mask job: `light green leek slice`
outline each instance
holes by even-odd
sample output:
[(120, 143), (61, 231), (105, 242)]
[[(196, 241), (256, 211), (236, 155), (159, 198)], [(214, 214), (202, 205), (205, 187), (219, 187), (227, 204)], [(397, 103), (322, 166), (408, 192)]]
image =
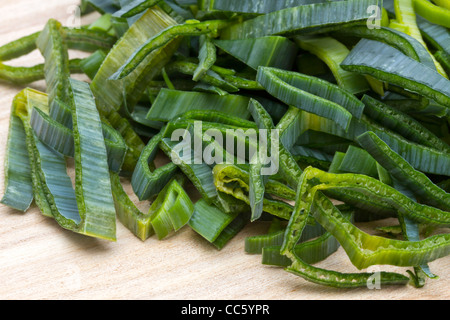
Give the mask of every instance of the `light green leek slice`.
[(153, 162), (156, 157), (162, 137), (162, 132), (152, 138), (142, 153), (134, 171), (132, 177), (131, 182), (133, 189), (140, 201), (149, 199), (160, 192), (164, 187), (175, 175), (178, 171), (178, 167), (172, 162), (152, 171), (149, 165)]
[[(248, 119), (250, 115), (247, 109), (249, 101), (249, 98), (244, 96), (234, 95), (219, 96), (214, 94), (173, 90), (163, 88), (158, 95), (157, 98), (150, 109), (146, 119), (150, 120), (167, 122), (191, 110), (215, 110)], [(169, 109), (167, 107), (167, 105), (173, 106)]]
[(291, 70), (294, 64), (298, 49), (296, 45), (292, 41), (287, 38), (278, 36), (269, 36), (260, 38), (237, 40), (214, 40), (215, 45), (229, 54), (243, 62), (252, 68), (257, 70), (259, 66), (265, 66), (288, 70)]
[(117, 17), (128, 18), (130, 18), (138, 14), (143, 12), (148, 9), (158, 4), (162, 0), (135, 0), (133, 1), (128, 1), (128, 4), (122, 6), (122, 8), (114, 13), (113, 15)]
[(432, 45), (435, 49), (440, 50), (446, 52), (450, 54), (450, 31), (444, 27), (433, 23), (419, 16), (417, 18), (417, 23), (421, 33), (424, 39)]
[(96, 107), (94, 98), (88, 83), (70, 79), (70, 83), (73, 94), (73, 128), (75, 147), (76, 194), (79, 212), (83, 222), (79, 231), (88, 235), (101, 235), (106, 239), (115, 240), (115, 224), (116, 214), (111, 189), (111, 184), (106, 149), (102, 129), (100, 117)]
[(299, 47), (317, 56), (326, 63), (334, 75), (339, 86), (353, 94), (357, 94), (368, 90), (369, 86), (366, 79), (360, 75), (343, 70), (340, 66), (340, 64), (348, 55), (350, 51), (346, 46), (337, 40), (330, 37), (308, 36), (295, 36), (295, 40)]
[(306, 5), (281, 10), (265, 14), (249, 20), (240, 23), (234, 24), (222, 31), (221, 38), (230, 40), (239, 39), (256, 38), (264, 36), (277, 35), (286, 35), (301, 32), (315, 31), (319, 30), (323, 32), (330, 28), (335, 28), (340, 25), (348, 23), (360, 23), (366, 20), (370, 17), (367, 8), (372, 5), (379, 5), (381, 2), (374, 0), (349, 0), (347, 1), (337, 1)]
[(264, 14), (288, 8), (311, 4), (326, 2), (326, 0), (280, 0), (276, 1), (264, 0), (252, 0), (248, 1), (232, 0), (212, 0), (209, 7), (213, 10), (234, 12), (243, 13), (247, 13)]
[(33, 200), (33, 186), (31, 173), (30, 160), (27, 147), (25, 130), (20, 118), (16, 116), (12, 110), (10, 117), (8, 136), (8, 141), (6, 149), (6, 153), (4, 167), (5, 181), (4, 179), (5, 189), (4, 194), (0, 202), (3, 204), (20, 211), (26, 212), (30, 206)]
[(450, 107), (450, 91), (449, 80), (443, 77), (435, 71), (409, 57), (392, 47), (381, 42), (363, 39), (354, 47), (350, 54), (341, 65), (343, 69), (355, 72), (371, 75), (378, 79), (392, 83), (401, 87), (421, 94), (439, 103), (448, 108)]
[(329, 119), (333, 120), (344, 129), (347, 129), (353, 116), (360, 118), (363, 112), (364, 106), (358, 99), (348, 92), (335, 85), (315, 77), (308, 76), (295, 72), (279, 70), (274, 68), (260, 67), (258, 71), (258, 80), (266, 89), (271, 94), (285, 103)]
[(160, 193), (149, 209), (149, 213), (151, 224), (155, 233), (160, 240), (165, 238), (172, 231), (178, 231), (190, 221), (194, 211), (194, 205), (186, 192), (176, 179), (173, 179)]

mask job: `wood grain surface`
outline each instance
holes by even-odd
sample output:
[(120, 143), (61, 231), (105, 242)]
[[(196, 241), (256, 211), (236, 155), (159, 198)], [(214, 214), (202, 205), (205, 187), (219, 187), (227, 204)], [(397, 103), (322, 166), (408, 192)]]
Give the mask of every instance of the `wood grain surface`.
[[(345, 290), (325, 287), (310, 283), (279, 268), (261, 265), (261, 256), (245, 254), (244, 249), (244, 237), (265, 233), (268, 225), (264, 223), (250, 224), (222, 250), (218, 251), (188, 227), (162, 241), (151, 238), (145, 242), (138, 239), (118, 222), (117, 231), (117, 242), (111, 243), (83, 236), (64, 230), (54, 221), (41, 215), (34, 203), (30, 210), (24, 214), (0, 205), (0, 299), (148, 299), (236, 300), (247, 299), (287, 300), (364, 299), (370, 300), (387, 299), (450, 299), (450, 256), (430, 263), (431, 270), (441, 277), (437, 280), (429, 280), (424, 288), (418, 289), (411, 286), (383, 287), (379, 290), (364, 288)], [(66, 25), (73, 23), (73, 6), (78, 4), (79, 0), (1, 0), (0, 5), (0, 45), (42, 29), (49, 18), (54, 18)], [(13, 97), (23, 88), (0, 82), (0, 163), (4, 163), (10, 108)], [(356, 272), (342, 248), (317, 266), (345, 272)], [(9, 63), (15, 65), (29, 66), (44, 62), (41, 54), (37, 51)], [(406, 273), (406, 269), (383, 266), (369, 269), (369, 271), (392, 270)], [(94, 13), (82, 18), (83, 23), (89, 23), (99, 16)], [(4, 191), (4, 171), (0, 170), (0, 196)], [(40, 81), (29, 85), (40, 90), (45, 90), (45, 83)], [(70, 51), (70, 57), (85, 57), (84, 53)], [(372, 230), (371, 224), (361, 224), (363, 230)], [(383, 224), (388, 225), (396, 222), (384, 219)], [(140, 203), (144, 211), (149, 206), (145, 203)], [(130, 186), (126, 184), (127, 192), (132, 193)]]

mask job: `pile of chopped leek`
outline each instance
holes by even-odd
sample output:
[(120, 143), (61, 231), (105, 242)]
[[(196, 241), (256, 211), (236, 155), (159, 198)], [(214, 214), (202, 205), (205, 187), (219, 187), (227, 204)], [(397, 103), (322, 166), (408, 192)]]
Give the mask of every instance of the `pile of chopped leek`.
[[(12, 102), (5, 166), (5, 193), (0, 203), (25, 213), (34, 202), (43, 215), (54, 219), (62, 228), (88, 236), (116, 242), (116, 218), (143, 242), (151, 236), (161, 240), (183, 228), (191, 228), (219, 250), (249, 223), (269, 223), (268, 233), (246, 238), (245, 251), (249, 254), (260, 254), (264, 265), (278, 266), (313, 283), (336, 287), (359, 287), (371, 284), (424, 286), (427, 279), (438, 278), (427, 264), (450, 253), (450, 117), (450, 9), (447, 1), (401, 0), (88, 0), (80, 2), (83, 15), (95, 11), (100, 15), (94, 23), (71, 29), (51, 18), (41, 31), (0, 47), (0, 80), (23, 86)], [(313, 266), (336, 252), (341, 245), (356, 269), (388, 265), (408, 268), (404, 274), (389, 272), (342, 273)], [(218, 138), (231, 133), (231, 140), (261, 149), (277, 144), (277, 170), (267, 175), (267, 158), (239, 157)], [(32, 67), (14, 67), (4, 63), (34, 51), (39, 49), (46, 63)], [(374, 222), (390, 218), (394, 225), (377, 228), (372, 236), (358, 228), (358, 222)], [(269, 143), (262, 145), (235, 132), (267, 132)], [(129, 181), (136, 198), (149, 204), (149, 211), (144, 213), (123, 186)], [(176, 141), (173, 137), (183, 131), (199, 144), (188, 150), (182, 133)], [(85, 59), (69, 59), (69, 50), (80, 50), (89, 53)], [(46, 93), (31, 88), (33, 81), (46, 80)], [(75, 180), (68, 173), (68, 159), (73, 159)], [(190, 161), (208, 153), (213, 161)], [(75, 80), (72, 74), (85, 74), (90, 81)]]

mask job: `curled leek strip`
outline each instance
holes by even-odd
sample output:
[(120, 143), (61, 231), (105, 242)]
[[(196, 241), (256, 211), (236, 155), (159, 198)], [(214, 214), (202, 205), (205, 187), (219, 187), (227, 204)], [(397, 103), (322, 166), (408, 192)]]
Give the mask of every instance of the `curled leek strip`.
[(311, 194), (319, 190), (338, 189), (347, 189), (358, 190), (379, 200), (388, 203), (399, 212), (414, 221), (433, 226), (440, 226), (444, 227), (450, 225), (450, 213), (437, 208), (417, 203), (395, 189), (383, 183), (378, 180), (364, 175), (356, 174), (337, 174), (327, 173), (315, 168), (309, 167), (306, 174), (304, 173), (304, 177), (307, 181), (312, 180), (315, 186), (310, 190)]
[(162, 0), (133, 0), (135, 1), (130, 1), (125, 5), (123, 5), (121, 9), (114, 13), (113, 16), (125, 18), (130, 18), (158, 4)]
[(100, 234), (107, 239), (115, 240), (115, 224), (116, 214), (111, 189), (111, 184), (106, 150), (99, 113), (98, 113), (94, 99), (88, 83), (70, 79), (70, 84), (73, 94), (73, 130), (75, 146), (75, 151), (76, 191), (78, 207), (80, 216), (83, 222), (80, 229), (81, 232), (88, 235), (96, 235)]
[(162, 136), (162, 132), (151, 139), (147, 146), (142, 152), (139, 160), (133, 173), (131, 182), (133, 189), (139, 200), (149, 199), (160, 192), (164, 187), (174, 176), (178, 172), (178, 167), (172, 162), (162, 167), (157, 169), (152, 172), (149, 166), (150, 163), (153, 162), (159, 150), (159, 146)]
[(198, 81), (203, 78), (206, 72), (211, 69), (211, 67), (215, 64), (216, 60), (216, 48), (213, 43), (211, 39), (208, 35), (201, 35), (200, 38), (199, 62), (198, 66), (193, 75), (193, 80)]
[(428, 20), (432, 21), (436, 24), (441, 25), (447, 28), (450, 28), (450, 9), (438, 6), (437, 6), (428, 1), (422, 0), (413, 0), (414, 4), (414, 8), (418, 15), (423, 17)]
[(259, 67), (257, 80), (268, 92), (285, 103), (329, 119), (333, 119), (336, 123), (346, 130), (348, 127), (353, 116), (357, 118), (361, 118), (364, 106), (355, 96), (337, 86), (318, 78), (313, 77), (294, 72), (265, 67)]
[(146, 58), (149, 55), (156, 50), (166, 45), (175, 39), (181, 36), (191, 36), (209, 34), (213, 34), (215, 33), (229, 24), (229, 22), (225, 20), (210, 20), (212, 21), (196, 22), (187, 22), (181, 25), (176, 25), (170, 26), (163, 30), (158, 34), (155, 35), (139, 47), (121, 67), (109, 79), (116, 80), (123, 79), (135, 70)]
[[(309, 218), (309, 212), (306, 212), (305, 202), (302, 198), (306, 187), (306, 182), (303, 178), (298, 186), (297, 195), (297, 201), (287, 227), (284, 240), (280, 252), (292, 262), (290, 266), (286, 268), (287, 271), (299, 276), (311, 282), (334, 287), (342, 287), (346, 288), (367, 286), (368, 281), (370, 281), (374, 274), (368, 273), (342, 273), (312, 266), (304, 261), (296, 255), (295, 247), (301, 237)], [(392, 273), (380, 272), (379, 279), (382, 284), (407, 284), (410, 278), (397, 273)], [(345, 222), (350, 223), (347, 219)], [(316, 209), (316, 205), (312, 208)]]
[(173, 179), (160, 193), (149, 209), (149, 213), (151, 224), (155, 233), (160, 240), (164, 238), (172, 231), (178, 231), (190, 221), (194, 211), (194, 205), (188, 195), (177, 181), (176, 179)]
[(372, 132), (367, 132), (359, 137), (358, 138), (358, 142), (395, 178), (421, 198), (423, 202), (440, 208), (444, 210), (450, 211), (450, 195), (436, 185), (423, 173), (414, 169), (411, 165), (395, 152), (375, 134)]

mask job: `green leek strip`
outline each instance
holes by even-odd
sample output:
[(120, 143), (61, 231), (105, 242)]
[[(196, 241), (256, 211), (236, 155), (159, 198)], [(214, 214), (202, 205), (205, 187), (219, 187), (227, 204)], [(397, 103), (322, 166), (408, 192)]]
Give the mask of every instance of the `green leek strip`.
[(439, 103), (448, 108), (450, 107), (450, 89), (449, 80), (443, 77), (439, 74), (426, 66), (409, 57), (392, 47), (381, 42), (363, 39), (354, 47), (350, 54), (340, 66), (346, 70), (371, 75), (380, 80), (382, 80), (423, 95)]
[[(73, 157), (75, 152), (73, 133), (73, 131), (65, 126), (54, 120), (47, 114), (48, 110), (42, 110), (36, 106), (32, 111), (30, 120), (30, 124), (36, 135), (43, 143), (64, 156)], [(108, 156), (108, 162), (110, 170), (114, 172), (120, 172), (127, 152), (127, 147), (123, 139), (117, 131), (106, 123), (102, 123), (102, 129)]]
[[(108, 35), (103, 32), (94, 31), (83, 28), (75, 29), (64, 27), (64, 40), (69, 49), (74, 49), (90, 51), (95, 51), (99, 49), (108, 50), (114, 45), (116, 38)], [(25, 55), (33, 51), (37, 48), (36, 42), (42, 32), (40, 31), (15, 40), (0, 47), (0, 61), (8, 61)]]
[(381, 2), (374, 0), (349, 0), (347, 1), (337, 1), (300, 6), (272, 12), (246, 21), (232, 25), (222, 31), (221, 38), (231, 40), (240, 39), (255, 38), (272, 35), (285, 35), (299, 32), (316, 31), (318, 27), (322, 27), (322, 31), (337, 27), (343, 24), (350, 23), (359, 23), (370, 18), (367, 8), (371, 5), (379, 5)]
[(107, 54), (105, 51), (101, 50), (97, 50), (91, 55), (85, 59), (80, 63), (80, 67), (83, 72), (92, 80), (95, 76), (99, 69), (100, 69), (101, 65), (105, 59)]
[(283, 241), (284, 237), (285, 230), (281, 230), (265, 235), (261, 235), (249, 237), (245, 238), (245, 252), (251, 254), (261, 254), (264, 248), (272, 246), (281, 245)]
[(210, 37), (207, 35), (201, 35), (200, 38), (199, 62), (198, 66), (193, 75), (193, 81), (199, 81), (205, 74), (215, 64), (216, 60), (216, 48)]
[[(167, 122), (191, 110), (214, 110), (248, 119), (250, 115), (247, 109), (249, 101), (248, 97), (233, 95), (219, 96), (214, 94), (210, 94), (197, 92), (191, 92), (166, 89), (162, 88), (150, 110), (146, 118), (150, 120)], [(167, 105), (173, 106), (169, 109), (167, 109)]]
[(341, 172), (364, 174), (370, 176), (374, 178), (378, 178), (377, 161), (366, 151), (360, 148), (354, 146), (350, 146), (341, 162), (338, 170)]
[(313, 199), (315, 208), (313, 215), (322, 226), (335, 236), (349, 256), (353, 264), (359, 269), (363, 269), (375, 264), (386, 264), (400, 266), (417, 266), (437, 259), (447, 254), (450, 249), (449, 240), (449, 234), (443, 234), (430, 237), (420, 241), (406, 241), (391, 239), (368, 235), (357, 228), (346, 220), (334, 206), (328, 198), (322, 196), (321, 199)]
[(212, 10), (227, 11), (237, 13), (249, 13), (264, 14), (284, 9), (289, 8), (305, 5), (326, 2), (326, 0), (280, 0), (276, 1), (258, 0), (243, 1), (237, 0), (212, 0), (210, 5)]
[(417, 19), (417, 23), (419, 27), (421, 33), (425, 40), (431, 44), (435, 49), (439, 50), (444, 51), (450, 54), (450, 31), (444, 27), (430, 22), (427, 20), (419, 16)]
[(87, 0), (90, 5), (97, 11), (102, 14), (108, 13), (112, 13), (116, 12), (119, 8), (119, 4), (118, 1), (112, 0)]
[(5, 192), (0, 202), (3, 204), (20, 211), (26, 212), (30, 206), (34, 198), (30, 162), (26, 141), (26, 135), (25, 130), (20, 118), (16, 116), (12, 110), (10, 117), (8, 137), (5, 160), (4, 169), (5, 178), (4, 182), (5, 186)]
[(70, 77), (68, 50), (63, 38), (63, 29), (61, 23), (50, 18), (36, 42), (37, 46), (44, 57), (45, 61), (45, 67), (44, 67), (50, 110), (54, 109), (55, 99), (58, 99), (67, 104), (70, 105), (71, 101), (70, 96), (69, 76)]
[(373, 178), (364, 175), (354, 174), (337, 174), (327, 173), (315, 168), (310, 167), (304, 170), (304, 175), (307, 180), (313, 179), (317, 179), (318, 184), (312, 188), (307, 192), (313, 193), (320, 190), (335, 189), (346, 189), (359, 190), (364, 193), (370, 195), (376, 199), (387, 202), (400, 213), (417, 222), (434, 226), (448, 226), (450, 222), (450, 213), (437, 208), (417, 203), (395, 189)]
[[(229, 92), (235, 92), (239, 91), (239, 88), (225, 80), (219, 75), (212, 70), (208, 70), (201, 78), (201, 81), (206, 83), (217, 87)], [(167, 65), (165, 69), (169, 74), (175, 74), (179, 73), (189, 75), (193, 77), (199, 66), (199, 65), (190, 62), (182, 61), (176, 61)]]
[(303, 112), (301, 119), (302, 126), (305, 130), (309, 130), (321, 131), (357, 142), (357, 137), (362, 134), (368, 131), (373, 131), (395, 151), (408, 161), (415, 169), (423, 172), (441, 175), (450, 175), (450, 171), (446, 169), (447, 167), (446, 163), (450, 161), (448, 154), (440, 151), (417, 144), (407, 140), (401, 136), (377, 124), (364, 116), (359, 120), (353, 119), (348, 132), (345, 132), (333, 122), (327, 119)]
[(408, 56), (422, 63), (427, 65), (433, 69), (435, 69), (434, 61), (426, 48), (416, 39), (407, 34), (391, 28), (385, 27), (370, 29), (364, 26), (352, 26), (354, 27), (343, 28), (335, 33), (338, 35), (350, 36), (369, 39), (383, 42), (399, 50)]
[(372, 132), (368, 132), (358, 137), (358, 142), (395, 178), (403, 184), (415, 194), (421, 198), (424, 203), (438, 207), (444, 210), (450, 210), (450, 195), (436, 185), (423, 173), (414, 169), (411, 165), (395, 152)]
[[(39, 80), (45, 79), (44, 64), (40, 64), (30, 67), (19, 67), (11, 66), (0, 63), (0, 79), (14, 84), (22, 85), (26, 85)], [(69, 61), (69, 70), (71, 74), (78, 73), (83, 73), (81, 66), (84, 60), (80, 59), (73, 59)]]
[[(411, 36), (417, 40), (428, 50), (427, 45), (424, 41), (422, 37), (416, 20), (417, 20), (416, 13), (414, 8), (414, 4), (415, 0), (394, 0), (394, 5), (396, 20), (391, 20), (390, 27), (394, 28)], [(445, 76), (445, 73), (439, 63), (431, 56), (434, 62), (436, 68), (439, 73)]]
[[(295, 247), (301, 237), (307, 223), (309, 217), (309, 213), (305, 211), (305, 204), (302, 198), (306, 189), (307, 185), (303, 175), (297, 191), (298, 198), (285, 233), (285, 238), (280, 251), (284, 255), (293, 262), (286, 270), (303, 278), (309, 281), (320, 284), (335, 287), (359, 287), (366, 286), (373, 276), (373, 274), (367, 273), (352, 273), (346, 274), (315, 267), (305, 262), (296, 255), (295, 251)], [(402, 275), (395, 273), (380, 272), (378, 277), (382, 284), (406, 284), (409, 279)], [(350, 222), (346, 220), (348, 224)]]
[[(294, 64), (298, 50), (297, 46), (291, 41), (284, 37), (272, 36), (271, 36), (252, 39), (234, 40), (214, 40), (215, 45), (229, 54), (241, 61), (255, 70), (257, 70), (259, 66), (265, 66), (288, 70), (291, 70)], [(267, 48), (271, 50), (268, 52)]]
[(194, 211), (194, 205), (188, 195), (184, 190), (182, 186), (178, 183), (176, 179), (173, 179), (159, 194), (155, 201), (152, 204), (149, 210), (151, 224), (155, 233), (160, 240), (164, 239), (172, 231), (178, 231), (190, 221)]
[(69, 49), (74, 49), (89, 52), (94, 52), (98, 50), (104, 50), (109, 51), (113, 47), (117, 40), (117, 37), (109, 34), (109, 33), (97, 30), (94, 30), (86, 28), (63, 28), (63, 32), (64, 40), (67, 45)]
[(418, 15), (419, 15), (430, 21), (436, 24), (441, 25), (447, 28), (450, 28), (450, 9), (437, 6), (428, 1), (422, 0), (413, 0), (414, 4), (414, 9)]
[(26, 144), (30, 161), (32, 185), (33, 185), (33, 193), (35, 202), (44, 216), (49, 217), (53, 217), (51, 209), (44, 192), (43, 183), (41, 175), (41, 169), (39, 165), (39, 155), (36, 146), (36, 140), (31, 127), (29, 123), (31, 110), (31, 104), (39, 106), (46, 106), (48, 109), (48, 102), (47, 95), (32, 89), (27, 88), (18, 93), (14, 98), (12, 106), (12, 114), (20, 118), (21, 119), (26, 136)]
[(447, 74), (448, 75), (450, 75), (450, 54), (446, 52), (442, 51), (437, 51), (434, 55), (436, 59), (440, 62)]
[(294, 72), (290, 72), (272, 68), (264, 67), (259, 67), (257, 79), (266, 89), (271, 94), (285, 103), (333, 120), (346, 130), (348, 127), (353, 114), (357, 119), (361, 117), (364, 107), (362, 103), (350, 93), (332, 84), (318, 78), (313, 77)]
[(130, 1), (127, 5), (123, 6), (122, 7), (119, 11), (115, 12), (113, 15), (117, 17), (128, 18), (132, 17), (138, 14), (143, 12), (148, 9), (158, 4), (162, 0), (133, 0), (135, 1)]
[(192, 36), (208, 34), (215, 34), (218, 30), (223, 28), (229, 24), (229, 21), (219, 20), (210, 20), (212, 21), (196, 22), (187, 22), (181, 25), (175, 25), (169, 26), (143, 43), (128, 59), (114, 74), (110, 76), (110, 79), (115, 80), (120, 80), (132, 73), (142, 63), (146, 60), (148, 56), (158, 49), (163, 47), (175, 39), (181, 36)]
[(177, 172), (178, 168), (174, 163), (170, 163), (162, 167), (152, 171), (149, 166), (154, 160), (159, 150), (159, 146), (162, 136), (162, 132), (151, 139), (147, 146), (142, 152), (132, 176), (131, 183), (134, 191), (140, 201), (149, 199), (160, 192), (164, 187), (174, 176)]
[(330, 37), (308, 36), (295, 36), (295, 40), (299, 47), (317, 56), (326, 63), (334, 75), (339, 86), (353, 94), (364, 92), (369, 90), (369, 86), (365, 78), (360, 75), (343, 70), (340, 66), (340, 64), (348, 55), (350, 51), (345, 45), (335, 39)]
[(299, 165), (303, 167), (312, 166), (328, 170), (334, 157), (329, 154), (318, 150), (309, 148), (296, 145), (291, 150), (292, 155), (299, 164)]
[[(324, 260), (339, 249), (340, 245), (336, 238), (327, 232), (318, 238), (304, 243), (297, 244), (294, 249), (295, 255), (297, 256), (306, 263), (310, 264), (314, 264)], [(290, 259), (280, 254), (281, 244), (276, 246), (265, 246), (262, 250), (262, 264), (267, 265), (271, 265), (283, 267), (288, 267), (293, 263)]]
[(256, 130), (259, 129), (257, 125), (254, 121), (243, 119), (242, 117), (233, 115), (228, 113), (215, 110), (190, 110), (180, 116), (181, 119), (192, 119), (205, 122), (217, 123), (236, 127), (237, 128), (252, 128)]
[(238, 213), (234, 213), (230, 214), (224, 212), (213, 205), (209, 204), (204, 199), (200, 199), (194, 206), (194, 211), (190, 220), (189, 225), (193, 230), (199, 234), (208, 241), (212, 243), (217, 240), (220, 235), (225, 229), (228, 226), (238, 217)]
[(41, 31), (34, 33), (8, 43), (0, 47), (0, 61), (5, 61), (12, 60), (21, 56), (28, 54), (36, 49), (36, 40), (40, 35)]
[(374, 120), (393, 131), (397, 132), (407, 139), (423, 145), (432, 148), (449, 153), (450, 151), (450, 146), (444, 142), (438, 137), (419, 122), (413, 118), (392, 107), (366, 95), (362, 99), (362, 100), (366, 107), (365, 112), (370, 118)]
[(111, 184), (108, 165), (107, 154), (99, 115), (95, 103), (93, 95), (87, 83), (71, 79), (70, 84), (73, 94), (73, 129), (75, 148), (76, 191), (78, 207), (83, 223), (80, 231), (85, 234), (90, 235), (102, 235), (103, 238), (115, 240), (115, 220), (116, 216), (113, 198), (111, 192)]
[(437, 5), (441, 7), (446, 8), (450, 10), (450, 3), (449, 3), (445, 0), (433, 0), (433, 2)]

